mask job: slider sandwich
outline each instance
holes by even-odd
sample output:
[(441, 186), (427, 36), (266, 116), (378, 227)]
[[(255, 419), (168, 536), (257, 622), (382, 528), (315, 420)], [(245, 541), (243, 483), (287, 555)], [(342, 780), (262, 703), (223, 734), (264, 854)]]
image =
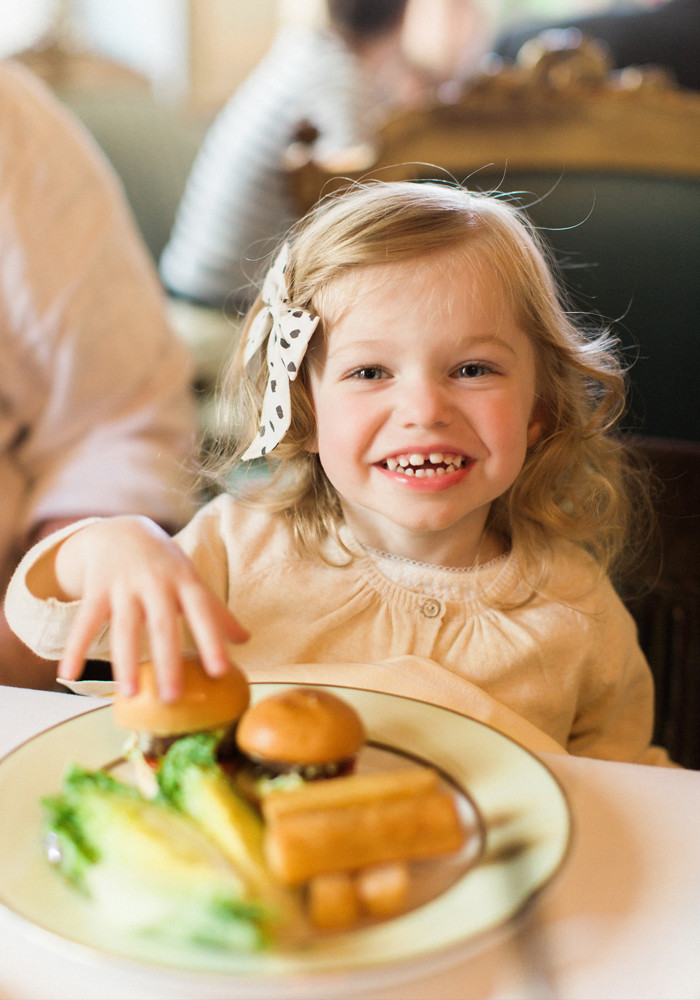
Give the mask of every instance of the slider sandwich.
[(156, 793), (155, 775), (169, 749), (181, 738), (199, 733), (216, 733), (216, 755), (219, 760), (225, 760), (236, 753), (235, 730), (239, 719), (250, 703), (250, 689), (248, 680), (240, 669), (232, 666), (227, 674), (215, 678), (206, 674), (197, 656), (184, 659), (184, 688), (182, 696), (176, 702), (163, 702), (159, 698), (155, 673), (152, 663), (148, 661), (141, 664), (139, 670), (139, 690), (134, 696), (126, 697), (117, 692), (112, 706), (115, 723), (132, 734), (124, 753), (133, 764), (141, 790), (149, 797)]
[(236, 732), (236, 741), (241, 755), (235, 778), (239, 786), (254, 802), (273, 790), (287, 789), (323, 779), (335, 778), (352, 772), (359, 752), (366, 740), (366, 733), (360, 716), (349, 703), (327, 691), (311, 687), (292, 687), (271, 695), (248, 707), (241, 717)]

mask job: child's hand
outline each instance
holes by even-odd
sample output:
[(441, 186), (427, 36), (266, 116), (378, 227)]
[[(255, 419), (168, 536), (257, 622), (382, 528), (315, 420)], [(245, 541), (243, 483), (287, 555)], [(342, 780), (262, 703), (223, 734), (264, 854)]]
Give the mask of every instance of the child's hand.
[(54, 572), (63, 596), (82, 602), (59, 668), (59, 676), (70, 680), (79, 677), (91, 643), (105, 623), (110, 622), (111, 661), (114, 674), (124, 692), (131, 695), (137, 688), (137, 672), (144, 629), (163, 700), (176, 700), (182, 689), (181, 623), (184, 619), (196, 644), (205, 670), (213, 676), (224, 674), (230, 665), (226, 644), (245, 641), (249, 637), (224, 604), (201, 580), (190, 560), (164, 531), (144, 517), (115, 517), (89, 525), (64, 541), (56, 553)]

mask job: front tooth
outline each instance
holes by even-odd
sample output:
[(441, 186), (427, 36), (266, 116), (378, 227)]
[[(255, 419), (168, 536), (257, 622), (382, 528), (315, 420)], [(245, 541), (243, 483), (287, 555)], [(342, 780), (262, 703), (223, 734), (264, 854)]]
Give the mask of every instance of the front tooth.
[(416, 478), (421, 478), (425, 477), (428, 471), (421, 467), (415, 468), (414, 474)]
[(436, 476), (436, 469), (432, 468), (428, 468), (420, 471), (423, 471), (426, 478), (431, 478)]
[(398, 459), (398, 464), (403, 468), (409, 467), (410, 462), (408, 456), (400, 456)]
[(435, 453), (430, 453), (429, 458), (430, 462), (435, 465), (439, 464), (443, 462), (443, 453), (439, 452), (433, 452)]
[(425, 461), (424, 455), (416, 453), (409, 454), (409, 461), (412, 466), (422, 466)]

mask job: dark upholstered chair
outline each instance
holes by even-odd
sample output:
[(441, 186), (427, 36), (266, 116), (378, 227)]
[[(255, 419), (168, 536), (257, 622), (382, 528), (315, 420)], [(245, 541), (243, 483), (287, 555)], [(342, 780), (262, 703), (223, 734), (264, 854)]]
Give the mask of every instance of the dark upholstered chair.
[(656, 714), (655, 741), (668, 748), (673, 759), (685, 766), (700, 769), (700, 443), (643, 437), (636, 444), (649, 463), (656, 481), (656, 508), (659, 526), (659, 548), (653, 548), (626, 601), (638, 625), (640, 642), (656, 678)]
[[(695, 404), (700, 367), (700, 179), (598, 172), (594, 174), (566, 169), (560, 174), (508, 170), (501, 188), (524, 192), (517, 198), (554, 249), (575, 307), (611, 323), (622, 343), (630, 368), (631, 393), (625, 427), (645, 435), (700, 441), (700, 406)], [(475, 176), (471, 183), (487, 186), (487, 177)]]

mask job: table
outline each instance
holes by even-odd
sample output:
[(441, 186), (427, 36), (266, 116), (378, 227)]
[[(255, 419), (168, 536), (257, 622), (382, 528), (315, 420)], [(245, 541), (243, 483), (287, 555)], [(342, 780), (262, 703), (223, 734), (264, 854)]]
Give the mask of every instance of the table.
[[(577, 1000), (644, 1000), (648, 998), (700, 998), (700, 772), (603, 762), (542, 753), (541, 758), (562, 783), (572, 807), (575, 837), (566, 867), (516, 927), (503, 928), (464, 953), (454, 965), (434, 973), (362, 994), (362, 1000), (463, 1000), (467, 998), (509, 1000), (546, 1000), (547, 996)], [(197, 993), (162, 991), (157, 976), (128, 967), (106, 974), (98, 964), (76, 962), (37, 943), (26, 927), (0, 908), (0, 1000), (148, 1000), (196, 997)], [(0, 756), (47, 727), (94, 707), (96, 699), (0, 686)]]

